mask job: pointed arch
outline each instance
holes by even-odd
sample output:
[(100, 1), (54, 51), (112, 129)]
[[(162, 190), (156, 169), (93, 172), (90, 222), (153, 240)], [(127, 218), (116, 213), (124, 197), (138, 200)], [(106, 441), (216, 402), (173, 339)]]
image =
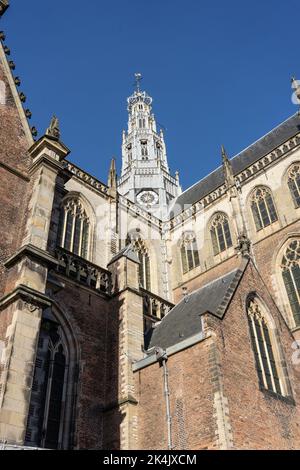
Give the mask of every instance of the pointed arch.
[(283, 358), (275, 323), (268, 309), (256, 293), (252, 293), (247, 296), (246, 303), (246, 311), (248, 322), (251, 341), (259, 382), (261, 388), (277, 394), (278, 395), (287, 396), (291, 392), (285, 371), (286, 367), (283, 367)]
[(25, 439), (25, 445), (53, 449), (70, 449), (73, 445), (77, 388), (77, 379), (79, 360), (79, 347), (69, 321), (55, 303), (52, 308), (44, 310), (41, 323), (38, 341), (34, 371)]
[(186, 231), (182, 236), (180, 242), (179, 241), (180, 246), (181, 260), (183, 275), (200, 265), (200, 261), (199, 254), (196, 237), (195, 233), (192, 231)]
[(286, 176), (287, 183), (290, 191), (291, 196), (293, 200), (295, 207), (296, 208), (300, 207), (300, 162), (295, 162), (291, 165), (290, 165), (287, 171)]
[(147, 246), (140, 233), (141, 232), (133, 231), (127, 235), (126, 244), (131, 244), (138, 257), (140, 262), (139, 267), (139, 282), (141, 287), (149, 291), (151, 290), (151, 272), (149, 250)]
[(223, 212), (218, 212), (213, 215), (209, 224), (209, 228), (210, 232), (214, 257), (220, 253), (225, 251), (233, 245), (231, 233), (228, 216)]
[(60, 216), (58, 238), (58, 244), (63, 248), (79, 256), (88, 260), (93, 261), (94, 248), (95, 218), (94, 212), (90, 204), (82, 194), (77, 192), (70, 192), (62, 201), (60, 209)]
[(254, 188), (250, 195), (250, 204), (254, 222), (257, 232), (268, 226), (272, 224), (278, 220), (277, 210), (276, 209), (271, 189), (266, 186), (261, 185)]
[(300, 326), (300, 236), (289, 237), (280, 251), (280, 253), (277, 266), (280, 272), (284, 287), (284, 291), (289, 311), (293, 319), (294, 326)]

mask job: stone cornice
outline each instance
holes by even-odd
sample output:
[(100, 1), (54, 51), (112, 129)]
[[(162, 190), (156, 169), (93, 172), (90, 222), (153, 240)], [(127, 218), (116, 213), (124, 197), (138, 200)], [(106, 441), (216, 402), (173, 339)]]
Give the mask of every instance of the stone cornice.
[(71, 177), (70, 174), (60, 162), (50, 157), (46, 154), (43, 154), (43, 155), (34, 161), (29, 170), (29, 174), (31, 175), (43, 164), (53, 169), (57, 172), (64, 172), (66, 176), (67, 174), (70, 180)]
[(27, 302), (28, 302), (39, 307), (47, 307), (51, 306), (51, 300), (47, 296), (42, 293), (35, 290), (24, 285), (20, 285), (12, 291), (0, 299), (0, 309), (6, 308), (9, 304), (21, 298)]
[[(237, 183), (241, 188), (252, 178), (263, 171), (277, 161), (282, 158), (286, 157), (289, 153), (291, 151), (300, 146), (300, 132), (298, 134), (264, 156), (235, 176), (235, 179)], [(171, 230), (199, 212), (200, 211), (212, 204), (222, 197), (227, 193), (227, 188), (226, 184), (223, 184), (207, 195), (173, 218), (169, 221), (163, 224), (164, 230)]]
[(67, 146), (60, 141), (48, 135), (44, 135), (30, 147), (29, 152), (33, 159), (38, 158), (42, 153), (42, 152), (46, 153), (46, 151), (50, 152), (50, 155), (54, 154), (56, 161), (57, 159), (60, 161), (64, 159), (69, 155), (70, 151)]
[(12, 266), (22, 258), (28, 256), (35, 258), (40, 261), (55, 266), (59, 264), (57, 259), (48, 253), (34, 246), (34, 245), (29, 244), (23, 246), (15, 253), (11, 256), (4, 262), (4, 267), (8, 268)]
[(108, 192), (109, 187), (88, 173), (84, 171), (72, 163), (65, 161), (63, 163), (64, 168), (65, 168), (74, 176), (84, 183), (89, 186), (93, 189), (96, 190), (107, 197), (109, 197)]
[(124, 208), (130, 212), (135, 216), (139, 216), (143, 218), (148, 222), (149, 222), (153, 225), (157, 226), (160, 230), (162, 227), (162, 221), (158, 218), (154, 216), (150, 213), (142, 209), (142, 208), (123, 196), (119, 195), (118, 200), (120, 204), (120, 206)]

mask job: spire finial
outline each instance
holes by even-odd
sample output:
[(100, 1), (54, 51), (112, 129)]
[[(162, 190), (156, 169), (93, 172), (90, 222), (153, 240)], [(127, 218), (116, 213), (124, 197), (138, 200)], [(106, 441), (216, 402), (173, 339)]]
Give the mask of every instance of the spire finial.
[(233, 171), (231, 162), (229, 159), (226, 151), (224, 145), (222, 145), (221, 148), (222, 154), (223, 168), (226, 186), (231, 189), (235, 184), (234, 174)]
[(116, 163), (115, 158), (112, 158), (111, 161), (109, 173), (108, 180), (109, 193), (112, 195), (116, 192), (117, 186), (117, 182)]
[(60, 134), (59, 121), (58, 119), (54, 114), (51, 120), (50, 125), (46, 131), (46, 135), (58, 140), (60, 139)]
[(140, 82), (142, 79), (143, 78), (141, 73), (135, 73), (135, 79), (136, 91), (139, 92), (140, 92)]
[(226, 151), (224, 145), (221, 146), (222, 157), (223, 161), (224, 161), (228, 160), (228, 156)]

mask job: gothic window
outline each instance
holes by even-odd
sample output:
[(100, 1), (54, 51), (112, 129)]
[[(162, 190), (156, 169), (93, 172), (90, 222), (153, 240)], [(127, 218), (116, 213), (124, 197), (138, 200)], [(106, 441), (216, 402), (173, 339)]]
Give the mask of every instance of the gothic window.
[(283, 389), (278, 372), (278, 365), (275, 357), (273, 343), (274, 342), (264, 310), (255, 296), (251, 296), (248, 301), (247, 308), (248, 319), (250, 331), (251, 340), (254, 353), (257, 371), (261, 387), (281, 395), (284, 394)]
[(299, 163), (294, 165), (293, 166), (290, 170), (288, 176), (288, 184), (294, 201), (296, 208), (300, 207), (300, 165)]
[(141, 150), (142, 156), (146, 157), (147, 155), (148, 157), (148, 148), (147, 141), (141, 141)]
[(218, 213), (213, 219), (210, 230), (211, 234), (213, 248), (214, 256), (226, 250), (232, 246), (232, 240), (229, 225), (228, 219), (226, 215), (222, 213)]
[(300, 326), (300, 240), (294, 240), (290, 242), (286, 250), (283, 257), (281, 266), (283, 279), (285, 286), (290, 305), (294, 318), (296, 326)]
[(278, 219), (271, 191), (265, 187), (259, 187), (253, 192), (251, 200), (251, 207), (257, 231), (258, 231), (270, 225)]
[(4, 82), (0, 80), (0, 105), (5, 105), (6, 103), (6, 89), (5, 84)]
[(145, 120), (146, 119), (142, 118), (140, 119), (139, 120), (139, 127), (141, 128), (145, 128)]
[(89, 258), (90, 232), (90, 223), (85, 210), (79, 200), (73, 198), (71, 199), (67, 199), (61, 210), (60, 221), (60, 246), (71, 252), (72, 252), (84, 258)]
[(182, 268), (184, 274), (200, 265), (199, 254), (196, 239), (194, 233), (190, 232), (191, 233), (185, 233), (181, 245), (181, 254)]
[(68, 367), (67, 350), (60, 325), (53, 319), (51, 315), (42, 318), (36, 361), (35, 366), (27, 424), (25, 445), (53, 449), (62, 448), (64, 437), (64, 413), (66, 409), (66, 384)]
[(148, 251), (142, 239), (138, 236), (132, 236), (127, 238), (127, 242), (131, 242), (134, 250), (136, 252), (140, 262), (139, 269), (139, 282), (141, 287), (149, 291), (151, 290), (150, 267), (150, 260), (149, 256)]

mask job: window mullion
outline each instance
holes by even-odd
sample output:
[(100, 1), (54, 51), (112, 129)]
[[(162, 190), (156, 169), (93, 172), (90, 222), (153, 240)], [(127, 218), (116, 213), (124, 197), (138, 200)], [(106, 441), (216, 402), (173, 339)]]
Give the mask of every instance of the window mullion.
[(78, 250), (79, 256), (82, 256), (82, 245), (83, 229), (83, 219), (84, 218), (80, 217), (80, 229), (79, 242), (79, 246)]
[(267, 346), (266, 340), (262, 323), (262, 321), (263, 320), (259, 319), (259, 322), (261, 333), (263, 340), (264, 349), (265, 351), (270, 374), (272, 383), (273, 390), (276, 394), (276, 386), (275, 384), (273, 372), (270, 360), (268, 347)]
[(192, 254), (192, 258), (193, 270), (195, 267), (195, 263), (196, 265), (195, 261), (194, 250), (193, 242), (190, 242), (190, 249)]
[(147, 282), (147, 260), (148, 258), (146, 254), (144, 256), (144, 281), (145, 287), (148, 291), (149, 286)]
[(260, 347), (257, 335), (256, 327), (253, 316), (252, 315), (250, 316), (252, 328), (253, 329), (256, 346), (258, 354), (258, 357), (260, 364), (264, 386), (266, 388), (268, 388), (263, 362), (262, 360)]
[(72, 223), (71, 239), (70, 242), (70, 251), (73, 252), (74, 242), (75, 227), (76, 223), (77, 215), (77, 206), (75, 206), (74, 211)]
[(222, 232), (224, 240), (225, 248), (225, 249), (229, 248), (227, 246), (227, 241), (224, 227), (224, 223), (222, 223)]
[(64, 209), (62, 210), (64, 211), (63, 226), (61, 238), (61, 246), (64, 247), (65, 243), (66, 232), (67, 220), (68, 210)]
[(53, 370), (54, 366), (54, 361), (55, 353), (53, 349), (51, 351), (51, 358), (49, 362), (48, 379), (47, 389), (45, 402), (44, 413), (42, 431), (42, 445), (44, 448), (46, 440), (47, 436), (47, 429), (49, 414), (50, 401), (52, 385)]
[(270, 225), (272, 222), (272, 220), (270, 212), (269, 206), (267, 202), (267, 201), (265, 196), (264, 201), (265, 205), (269, 220)]
[(260, 208), (258, 202), (259, 201), (255, 201), (256, 206), (257, 208), (259, 219), (260, 219), (261, 227), (264, 228), (264, 224), (261, 213)]
[(219, 239), (217, 227), (214, 228), (215, 232), (218, 246), (218, 251), (220, 254), (221, 250), (220, 241)]

